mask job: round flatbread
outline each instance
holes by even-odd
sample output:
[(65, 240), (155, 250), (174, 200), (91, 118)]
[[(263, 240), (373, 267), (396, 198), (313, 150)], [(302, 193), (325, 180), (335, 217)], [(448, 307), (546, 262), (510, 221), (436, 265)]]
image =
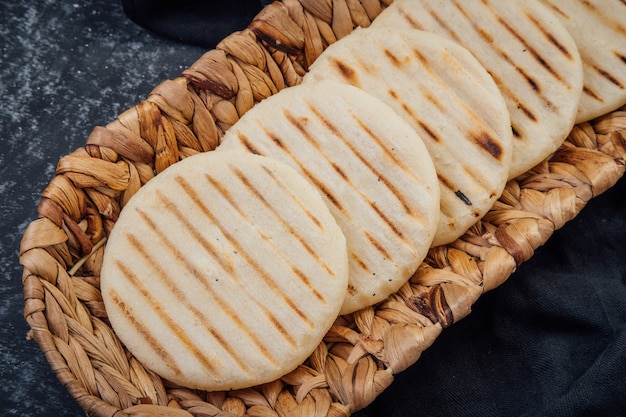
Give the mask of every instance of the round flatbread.
[(626, 2), (619, 0), (543, 0), (544, 4), (548, 6), (565, 26), (573, 37), (582, 58), (584, 82), (583, 93), (577, 115), (576, 123), (581, 123), (615, 110), (626, 103)]
[(294, 369), (312, 353), (336, 318), (347, 292), (348, 265), (345, 238), (317, 191), (290, 167), (275, 160), (242, 152), (203, 153), (185, 159), (162, 172), (138, 191), (124, 208), (108, 240), (101, 272), (102, 295), (111, 325), (120, 339), (145, 366), (168, 380), (186, 387), (220, 391), (247, 387), (275, 380)]
[(359, 29), (327, 48), (311, 67), (303, 82), (310, 83), (331, 79), (351, 84), (377, 97), (389, 105), (419, 133), (434, 161), (441, 189), (440, 219), (433, 245), (447, 244), (461, 236), (489, 210), (502, 192), (509, 174), (512, 152), (512, 135), (509, 115), (503, 97), (487, 72), (468, 51), (455, 43), (435, 34), (411, 29), (400, 29), (380, 26), (376, 28)]
[(345, 235), (349, 256), (349, 289), (340, 314), (346, 314), (377, 303), (396, 291), (410, 278), (426, 255), (434, 235), (438, 218), (439, 190), (432, 161), (418, 134), (390, 108), (375, 98), (352, 86), (333, 82), (311, 85), (300, 85), (285, 89), (254, 106), (227, 132), (217, 150), (241, 149), (278, 159), (291, 165), (317, 187)]
[(575, 43), (570, 34), (549, 9), (536, 0), (396, 0), (376, 18), (372, 26), (407, 27), (438, 33), (462, 45), (472, 53), (488, 71), (500, 89), (506, 101), (511, 118), (514, 152), (509, 178), (516, 177), (532, 168), (549, 156), (560, 146), (573, 127), (582, 91), (582, 62)]

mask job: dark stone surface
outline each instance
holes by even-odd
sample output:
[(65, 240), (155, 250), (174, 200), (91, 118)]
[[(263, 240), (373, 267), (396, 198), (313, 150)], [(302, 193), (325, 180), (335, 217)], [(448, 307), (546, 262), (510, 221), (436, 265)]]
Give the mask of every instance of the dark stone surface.
[[(470, 316), (446, 330), (415, 366), (397, 376), (393, 385), (372, 405), (355, 417), (432, 415), (437, 416), (626, 416), (626, 220), (626, 182), (622, 179), (617, 186), (585, 208), (582, 214), (559, 231), (501, 287), (480, 298)], [(22, 272), (18, 262), (19, 243), (26, 225), (35, 218), (41, 193), (53, 176), (57, 159), (83, 145), (93, 126), (109, 123), (118, 114), (142, 100), (157, 83), (176, 76), (202, 54), (203, 49), (167, 40), (146, 32), (125, 16), (120, 3), (112, 1), (61, 2), (50, 0), (30, 2), (0, 1), (0, 400), (0, 416), (76, 417), (84, 414), (56, 378), (35, 342), (27, 340), (28, 327), (23, 319)]]
[(121, 112), (142, 100), (160, 81), (175, 77), (201, 55), (204, 49), (181, 44), (149, 34), (126, 17), (119, 2), (104, 0), (73, 2), (39, 0), (32, 2), (0, 2), (0, 308), (0, 416), (77, 416), (84, 414), (56, 378), (35, 342), (26, 340), (28, 328), (23, 317), (23, 298), (18, 251), (22, 233), (29, 222), (36, 218), (36, 209), (41, 193), (54, 174), (56, 164), (60, 157), (83, 145), (93, 127), (110, 122)]

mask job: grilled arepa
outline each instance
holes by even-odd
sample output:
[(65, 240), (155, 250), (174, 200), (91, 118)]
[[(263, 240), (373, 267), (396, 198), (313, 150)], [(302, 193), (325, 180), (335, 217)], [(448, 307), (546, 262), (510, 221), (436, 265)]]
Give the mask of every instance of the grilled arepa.
[(581, 56), (583, 64), (583, 92), (577, 116), (576, 123), (581, 123), (615, 110), (626, 103), (626, 2), (619, 0), (542, 0), (545, 5), (549, 6), (573, 37)]
[(439, 181), (441, 193), (440, 218), (433, 245), (443, 245), (458, 238), (490, 209), (501, 194), (509, 174), (512, 152), (512, 135), (509, 115), (503, 98), (489, 74), (467, 50), (442, 36), (413, 29), (382, 27), (358, 29), (327, 48), (311, 67), (303, 82), (310, 83), (331, 79), (351, 84), (377, 97), (389, 105), (420, 134), (433, 158)]
[(124, 208), (110, 236), (103, 261), (101, 281), (102, 295), (113, 329), (130, 351), (148, 368), (170, 381), (187, 387), (221, 391), (251, 386), (275, 380), (297, 367), (317, 346), (336, 318), (347, 292), (348, 265), (345, 238), (316, 189), (293, 169), (276, 160), (243, 152), (228, 151), (203, 153), (187, 158), (165, 170), (139, 190)]
[(357, 88), (336, 81), (315, 84), (299, 85), (285, 89), (254, 106), (227, 132), (216, 151), (241, 149), (278, 159), (289, 164), (318, 188), (345, 235), (349, 256), (349, 289), (341, 313), (346, 314), (381, 301), (401, 287), (410, 277), (425, 257), (434, 236), (439, 213), (439, 189), (432, 161), (419, 135), (388, 106)]
[(583, 78), (581, 58), (574, 40), (552, 11), (536, 0), (396, 0), (375, 19), (372, 27), (386, 26), (395, 28), (408, 27), (438, 33), (466, 47), (490, 73), (505, 98), (511, 118), (513, 133), (513, 157), (509, 178), (514, 178), (529, 170), (549, 156), (560, 146), (573, 127), (582, 92)]

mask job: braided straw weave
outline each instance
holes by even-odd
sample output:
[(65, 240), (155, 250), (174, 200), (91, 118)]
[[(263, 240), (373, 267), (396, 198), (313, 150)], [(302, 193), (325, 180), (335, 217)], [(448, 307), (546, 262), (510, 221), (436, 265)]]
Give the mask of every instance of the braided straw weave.
[(25, 303), (25, 317), (35, 338), (58, 378), (89, 415), (100, 416), (345, 416), (366, 406), (393, 381), (393, 375), (413, 364), (445, 328), (467, 315), (480, 294), (498, 286), (563, 224), (575, 217), (590, 199), (611, 187), (624, 174), (626, 155), (626, 108), (574, 128), (566, 142), (553, 157), (508, 184), (503, 195), (486, 217), (456, 242), (433, 250), (409, 282), (380, 305), (340, 318), (307, 362), (280, 380), (258, 387), (230, 392), (204, 392), (173, 386), (149, 371), (126, 351), (108, 324), (99, 288), (99, 273), (107, 236), (125, 203), (151, 177), (182, 158), (215, 148), (224, 132), (256, 103), (285, 87), (298, 84), (306, 70), (327, 45), (351, 32), (355, 26), (367, 26), (391, 0), (285, 0), (266, 6), (246, 29), (231, 35), (196, 61), (181, 77), (158, 85), (145, 101), (128, 110), (107, 126), (94, 128), (84, 147), (60, 159), (56, 174), (42, 194), (38, 218), (27, 227), (20, 247)]

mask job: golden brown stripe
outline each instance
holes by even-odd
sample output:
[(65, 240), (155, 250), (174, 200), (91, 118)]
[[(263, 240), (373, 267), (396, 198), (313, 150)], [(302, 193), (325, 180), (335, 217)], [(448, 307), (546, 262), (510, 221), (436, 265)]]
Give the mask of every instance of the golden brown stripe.
[[(314, 106), (308, 103), (308, 107), (317, 118), (329, 131), (333, 132), (336, 136), (371, 173), (382, 182), (403, 207), (406, 213), (416, 218), (416, 213), (411, 209), (410, 205), (406, 200), (403, 195), (392, 182), (367, 159), (352, 142), (341, 133), (341, 130), (332, 123)], [(374, 210), (379, 216), (390, 228), (395, 234), (403, 240), (406, 239), (399, 229), (387, 216), (383, 216), (378, 210)], [(390, 153), (383, 144), (384, 140), (375, 135), (369, 129), (364, 132), (369, 134), (371, 139), (384, 151), (388, 154)], [(351, 118), (356, 121), (360, 126), (364, 126), (365, 122), (360, 119), (354, 113), (350, 113)], [(370, 206), (374, 205), (368, 196), (359, 193)], [(359, 191), (352, 183), (347, 181), (352, 187)], [(409, 171), (402, 166), (404, 172)]]
[[(361, 119), (352, 114), (351, 115), (353, 119), (359, 126), (370, 138), (375, 143), (383, 150), (385, 157), (390, 159), (394, 163), (396, 167), (401, 168), (404, 173), (418, 182), (423, 181), (420, 177), (416, 175), (412, 169), (402, 159), (397, 157), (397, 156), (389, 146), (388, 142), (379, 136)], [(382, 181), (388, 182), (385, 177)], [(403, 193), (399, 193), (399, 196), (403, 196)], [(353, 147), (355, 145), (349, 145)], [(406, 203), (407, 207), (408, 203)]]
[[(378, 178), (386, 184), (391, 184), (383, 174), (375, 169), (367, 160), (342, 133), (340, 129), (332, 123), (311, 103), (307, 103), (307, 107), (316, 117), (319, 122), (323, 125), (338, 139), (351, 150), (352, 153)], [(316, 139), (306, 127), (306, 126), (298, 121), (287, 109), (283, 110), (287, 120), (291, 122), (295, 128), (299, 130), (307, 141), (322, 154), (322, 157), (331, 163), (332, 159), (323, 154), (322, 147)], [(345, 175), (343, 179), (348, 184), (357, 192), (361, 195), (366, 202), (371, 205), (371, 202), (368, 196), (362, 194), (358, 188)], [(409, 207), (399, 193), (396, 188), (392, 186), (389, 190), (394, 194), (399, 201), (408, 209)], [(400, 229), (394, 225), (388, 217), (380, 217), (390, 228), (395, 234)], [(398, 235), (403, 240), (404, 236)], [(296, 159), (294, 155), (292, 159)]]
[[(626, 37), (626, 26), (619, 22), (611, 18), (611, 16), (604, 14), (601, 9), (599, 9), (593, 5), (590, 1), (581, 1), (581, 3), (588, 11), (590, 13), (596, 16), (596, 18), (601, 22), (593, 23), (604, 26), (609, 27), (613, 30), (619, 33), (619, 36)], [(622, 1), (623, 2), (626, 6), (626, 2)]]
[[(157, 355), (161, 358), (168, 368), (172, 370), (177, 375), (182, 375), (182, 371), (176, 364), (175, 359), (171, 356), (166, 348), (161, 344), (160, 339), (156, 337), (147, 329), (143, 323), (135, 319), (135, 316), (132, 312), (132, 308), (126, 304), (120, 296), (118, 292), (112, 289), (108, 293), (109, 296), (113, 303), (117, 305), (125, 314), (121, 315), (121, 317), (129, 322), (136, 331), (136, 335), (146, 341), (148, 346), (157, 353)], [(116, 265), (120, 268), (124, 265)]]
[[(343, 206), (338, 198), (331, 192), (330, 188), (319, 179), (311, 170), (307, 169), (306, 164), (303, 164), (289, 148), (282, 142), (277, 134), (264, 125), (259, 120), (259, 127), (267, 137), (271, 140), (299, 167), (302, 174), (312, 183), (317, 187), (333, 206), (347, 218), (351, 217), (349, 212)], [(303, 128), (303, 127), (300, 123), (300, 127)], [(306, 134), (306, 130), (305, 132), (302, 134)]]
[[(457, 1), (455, 5), (478, 34), (489, 43), (492, 49), (524, 78), (532, 89), (537, 92), (537, 96), (545, 103), (547, 108), (553, 111), (558, 111), (557, 107), (546, 97), (541, 92), (541, 86), (522, 68), (517, 65), (504, 50), (496, 46), (492, 39), (492, 35), (486, 36), (485, 33), (461, 6)], [(525, 46), (526, 50), (530, 53), (538, 64), (543, 67), (562, 84), (571, 90), (572, 86), (566, 83), (562, 76), (556, 71), (552, 67), (544, 57), (523, 37), (505, 20), (495, 11), (485, 4), (486, 9), (490, 12), (494, 20), (498, 23), (508, 32)], [(528, 116), (530, 113), (523, 111)]]
[[(492, 77), (498, 86), (503, 96), (510, 101), (512, 107), (516, 107), (518, 109), (530, 120), (537, 123), (538, 119), (537, 116), (527, 107), (524, 104), (506, 84), (496, 75), (492, 73)], [(518, 129), (514, 129), (514, 136), (519, 139), (521, 139), (521, 135)]]
[(427, 8), (427, 11), (429, 14), (437, 23), (442, 29), (446, 31), (451, 38), (458, 43), (462, 43), (461, 39), (457, 34), (447, 23), (445, 19), (437, 14), (433, 9)]
[(358, 265), (360, 268), (369, 273), (371, 271), (370, 270), (367, 264), (361, 258), (360, 259), (356, 253), (352, 252), (350, 255), (356, 265)]
[[(133, 287), (140, 293), (144, 303), (149, 306), (151, 311), (163, 321), (178, 339), (202, 365), (208, 372), (215, 372), (215, 369), (200, 348), (194, 344), (187, 334), (163, 308), (161, 304), (155, 303), (150, 293), (139, 278), (131, 268), (124, 264), (121, 260), (117, 260), (116, 265), (128, 280)], [(146, 259), (153, 273), (151, 276), (158, 279), (171, 290), (173, 295), (182, 303), (189, 304), (180, 289), (173, 285), (161, 269), (155, 267), (159, 262), (146, 249), (139, 240), (133, 234), (127, 233), (129, 241), (144, 259)], [(192, 308), (191, 311), (197, 319), (204, 320), (206, 319), (203, 314)], [(234, 358), (235, 360), (242, 369), (246, 369), (246, 364)], [(140, 332), (149, 332), (150, 330), (143, 327), (136, 329)], [(207, 327), (207, 331), (213, 333), (212, 329)], [(173, 364), (168, 361), (168, 367)], [(234, 353), (227, 349), (231, 355)], [(176, 368), (169, 368), (174, 371)]]
[[(251, 254), (247, 252), (242, 244), (229, 232), (225, 228), (220, 221), (203, 202), (198, 195), (196, 190), (181, 177), (179, 177), (182, 188), (200, 210), (220, 231), (225, 237), (235, 248), (239, 256), (243, 257), (249, 265), (253, 267), (268, 287), (274, 291), (281, 299), (307, 326), (312, 327), (313, 323), (294, 303), (286, 293), (279, 287), (276, 284), (269, 273), (255, 260)], [(270, 321), (278, 322), (274, 315), (264, 303), (255, 299), (253, 293), (247, 292), (250, 296), (264, 312)], [(276, 328), (283, 334), (288, 343), (295, 345), (295, 342), (283, 326)], [(248, 289), (243, 284), (241, 288)]]
[(360, 87), (361, 83), (357, 73), (354, 69), (341, 60), (337, 59), (338, 58), (333, 57), (330, 64), (336, 68), (338, 73), (350, 84), (355, 86)]
[(531, 13), (525, 13), (525, 15), (533, 24), (544, 36), (548, 41), (552, 44), (570, 61), (574, 61), (575, 59), (574, 55), (560, 42), (556, 38), (553, 33), (543, 26), (539, 20)]
[[(321, 221), (317, 218), (315, 214), (310, 211), (295, 195), (291, 194), (293, 201), (297, 204), (301, 211), (305, 213), (310, 220), (315, 224), (317, 228), (323, 231), (324, 230), (324, 226)], [(273, 171), (267, 167), (263, 167), (264, 170), (283, 191), (287, 193), (291, 193), (289, 191), (281, 179), (282, 178), (277, 177)]]
[[(541, 55), (523, 36), (518, 33), (512, 25), (499, 15), (496, 20), (511, 34), (521, 43), (523, 44), (525, 48), (533, 57), (537, 63), (541, 66), (557, 80), (562, 84), (569, 88), (572, 88), (561, 75), (549, 64), (548, 60)], [(557, 47), (568, 60), (572, 60), (573, 58), (571, 54), (561, 46), (561, 49)], [(547, 38), (549, 33), (544, 27), (538, 26), (538, 27)], [(529, 79), (528, 74), (525, 78)], [(525, 15), (529, 18), (528, 14)]]
[(239, 140), (244, 146), (248, 151), (256, 155), (262, 155), (262, 153), (255, 147), (253, 145), (249, 138), (241, 132), (237, 130), (237, 137)]
[(603, 78), (605, 79), (609, 82), (621, 89), (624, 89), (624, 85), (619, 79), (614, 76), (608, 71), (602, 68), (595, 64), (589, 64), (589, 66)]
[(333, 194), (327, 186), (308, 169), (303, 165), (299, 165), (302, 172), (316, 187), (341, 214), (348, 219), (352, 217), (350, 214), (340, 202), (338, 198)]
[(387, 251), (384, 245), (380, 242), (366, 230), (364, 232), (367, 239), (371, 242), (372, 246), (382, 254), (384, 258), (389, 260), (393, 258), (393, 254)]
[(545, 1), (544, 4), (545, 4), (550, 8), (557, 14), (563, 17), (564, 19), (569, 20), (570, 18), (563, 10), (556, 5), (549, 1)]
[(403, 63), (392, 51), (386, 48), (383, 51), (384, 54), (388, 59), (391, 63), (393, 67), (401, 67)]
[[(203, 290), (207, 292), (222, 310), (248, 337), (268, 360), (273, 363), (277, 363), (277, 358), (272, 357), (266, 345), (259, 339), (257, 335), (249, 331), (235, 310), (213, 290), (203, 278), (202, 273), (193, 268), (192, 264), (168, 238), (161, 231), (147, 213), (139, 209), (138, 212), (147, 226), (151, 228), (160, 241), (172, 254), (175, 259), (182, 260), (181, 264), (191, 275)], [(137, 247), (140, 253), (155, 270), (155, 276), (160, 277), (163, 284), (167, 286), (183, 305), (192, 306), (163, 273), (163, 268), (155, 268), (161, 262), (144, 248)], [(182, 221), (184, 226), (201, 245), (204, 249), (212, 247), (172, 202), (164, 197), (159, 192), (158, 196), (166, 208), (173, 213), (176, 218)], [(238, 357), (223, 337), (216, 332), (210, 331), (225, 351), (231, 354), (233, 359), (242, 369), (246, 369), (245, 360)], [(203, 312), (193, 309), (193, 313), (199, 320), (206, 321)], [(222, 257), (212, 257), (217, 260)]]
[[(237, 168), (233, 167), (235, 174), (240, 180), (255, 196), (274, 216), (277, 221), (287, 230), (288, 234), (296, 239), (316, 263), (322, 267), (331, 277), (336, 278), (334, 271), (329, 267), (315, 250), (310, 245), (305, 237), (298, 233), (298, 231), (289, 223), (283, 217), (258, 191), (250, 182), (243, 172)], [(307, 288), (321, 303), (326, 303), (325, 298), (319, 292), (311, 282), (307, 276), (288, 259), (284, 257), (284, 260)], [(236, 208), (236, 203), (232, 200), (228, 201)], [(272, 244), (276, 250), (276, 246)], [(276, 253), (282, 253), (280, 251)]]
[(583, 93), (592, 99), (602, 103), (604, 102), (604, 99), (596, 94), (589, 86), (585, 85), (583, 87)]
[(445, 177), (439, 172), (437, 172), (437, 177), (440, 184), (441, 185), (442, 185), (447, 189), (453, 192), (457, 191), (456, 187)]
[(500, 144), (497, 139), (493, 138), (491, 134), (485, 131), (481, 131), (477, 133), (470, 133), (468, 136), (482, 149), (483, 149), (497, 160), (501, 161), (503, 154), (503, 150)]

